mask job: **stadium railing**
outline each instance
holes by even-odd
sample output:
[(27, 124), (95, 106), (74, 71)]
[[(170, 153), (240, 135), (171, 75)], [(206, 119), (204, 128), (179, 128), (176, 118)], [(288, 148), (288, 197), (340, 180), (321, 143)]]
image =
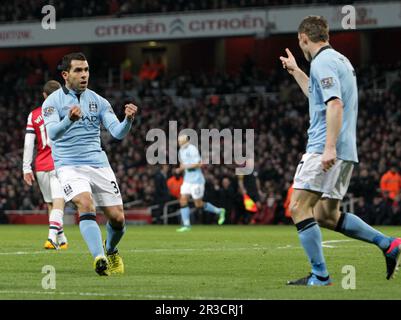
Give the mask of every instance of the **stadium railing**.
[[(179, 209), (173, 212), (169, 213), (169, 208), (173, 206), (179, 205), (179, 200), (173, 200), (165, 203), (163, 209), (163, 214), (162, 218), (164, 226), (165, 225), (169, 224), (168, 223), (169, 218), (180, 216), (180, 211)], [(195, 210), (194, 208), (190, 208), (192, 214)], [(191, 203), (194, 201), (192, 199), (188, 201)]]

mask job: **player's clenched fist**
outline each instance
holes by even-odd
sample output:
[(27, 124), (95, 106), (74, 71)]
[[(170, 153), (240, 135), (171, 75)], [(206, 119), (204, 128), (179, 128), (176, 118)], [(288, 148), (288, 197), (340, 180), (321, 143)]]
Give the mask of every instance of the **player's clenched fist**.
[(133, 120), (138, 110), (138, 107), (133, 104), (130, 103), (125, 105), (125, 115), (129, 120)]
[(80, 107), (76, 105), (72, 106), (69, 112), (69, 116), (70, 120), (75, 122), (81, 118), (82, 114)]

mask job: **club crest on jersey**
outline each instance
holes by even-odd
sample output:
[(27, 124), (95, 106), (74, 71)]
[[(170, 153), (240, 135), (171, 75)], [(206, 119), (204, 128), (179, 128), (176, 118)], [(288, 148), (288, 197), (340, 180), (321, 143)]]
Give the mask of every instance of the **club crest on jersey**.
[(65, 185), (63, 189), (64, 189), (64, 192), (66, 196), (70, 195), (73, 191), (71, 186), (68, 184), (66, 185)]
[(95, 102), (91, 101), (90, 103), (89, 101), (89, 111), (93, 113), (97, 113), (98, 109), (97, 104)]
[(327, 77), (329, 78), (324, 78), (321, 80), (321, 84), (323, 89), (327, 89), (331, 88), (334, 84), (334, 81), (332, 77)]
[(49, 107), (45, 107), (43, 110), (43, 116), (46, 117), (47, 117), (54, 113), (55, 109), (53, 106), (47, 106)]

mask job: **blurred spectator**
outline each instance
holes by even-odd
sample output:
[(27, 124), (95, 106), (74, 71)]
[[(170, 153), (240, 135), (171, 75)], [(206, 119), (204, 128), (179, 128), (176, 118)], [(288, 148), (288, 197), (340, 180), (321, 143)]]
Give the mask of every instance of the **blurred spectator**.
[(169, 190), (170, 196), (171, 194), (174, 198), (179, 199), (180, 197), (180, 189), (183, 182), (183, 176), (179, 174), (174, 173), (167, 181), (167, 186)]
[(401, 186), (401, 176), (398, 172), (397, 168), (393, 164), (390, 169), (381, 177), (380, 184), (380, 189), (384, 196), (387, 192), (389, 199), (393, 200), (400, 194)]
[(376, 220), (374, 207), (373, 204), (373, 198), (370, 203), (366, 201), (364, 197), (360, 197), (357, 201), (354, 206), (354, 213), (367, 223), (371, 225), (375, 224)]
[(231, 224), (233, 219), (232, 216), (234, 213), (234, 207), (235, 199), (237, 194), (234, 186), (230, 179), (228, 177), (224, 177), (221, 182), (221, 187), (218, 194), (219, 198), (218, 202), (216, 202), (220, 205), (218, 206), (224, 208), (226, 211), (226, 217), (225, 224)]
[(121, 65), (121, 69), (123, 74), (123, 79), (124, 83), (130, 83), (133, 79), (132, 67), (132, 63), (131, 59), (127, 57), (122, 63)]
[(158, 56), (155, 60), (151, 65), (152, 73), (151, 79), (154, 80), (158, 80), (162, 79), (165, 74), (165, 66), (163, 63), (161, 56)]
[(147, 59), (142, 65), (139, 72), (139, 78), (141, 81), (148, 80), (152, 80), (153, 76), (154, 76), (152, 67), (149, 59)]
[(290, 203), (292, 194), (294, 189), (293, 190), (293, 185), (292, 183), (288, 189), (285, 201), (283, 206), (285, 211), (285, 217), (290, 220), (292, 219), (292, 217), (290, 209)]
[(162, 223), (160, 218), (163, 212), (164, 204), (172, 198), (170, 195), (169, 190), (167, 185), (167, 181), (169, 166), (166, 164), (161, 166), (156, 172), (154, 176), (155, 191), (153, 199), (157, 207), (153, 212), (154, 217), (157, 223)]
[[(251, 221), (252, 215), (261, 209), (260, 194), (260, 183), (258, 179), (258, 175), (257, 171), (253, 170), (252, 174), (244, 175), (238, 175), (238, 183), (239, 191), (242, 197), (242, 201), (240, 201), (237, 210), (236, 222), (240, 222), (244, 224), (249, 224)], [(247, 195), (254, 202), (256, 207), (255, 211), (250, 209), (247, 210), (245, 205), (244, 200)], [(253, 167), (254, 161), (253, 159), (248, 159), (246, 163), (247, 166)]]
[(374, 218), (372, 222), (373, 225), (391, 225), (393, 222), (394, 216), (393, 205), (392, 207), (393, 202), (388, 196), (384, 195), (384, 197), (375, 197), (374, 200)]
[(367, 202), (371, 204), (377, 192), (377, 184), (372, 176), (371, 176), (366, 168), (362, 168), (360, 171), (359, 177), (355, 179), (351, 179), (351, 185), (350, 183), (349, 193), (352, 193), (355, 198), (364, 197)]

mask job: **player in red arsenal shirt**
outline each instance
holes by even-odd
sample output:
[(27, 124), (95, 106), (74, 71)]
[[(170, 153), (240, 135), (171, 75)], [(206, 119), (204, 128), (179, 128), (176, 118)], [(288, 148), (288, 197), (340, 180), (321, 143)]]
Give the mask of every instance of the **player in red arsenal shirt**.
[[(35, 169), (36, 177), (45, 202), (47, 203), (49, 214), (49, 234), (44, 246), (45, 249), (67, 249), (68, 245), (63, 229), (64, 201), (62, 187), (58, 180), (55, 172), (53, 159), (51, 154), (50, 141), (47, 136), (42, 113), (42, 107), (38, 107), (29, 114), (27, 123), (24, 147), (23, 162), (23, 168), (24, 180), (30, 187), (35, 179), (32, 169), (32, 164), (35, 142), (35, 138), (37, 141), (36, 146)], [(45, 85), (43, 89), (43, 95), (44, 99), (53, 92), (61, 87), (60, 83), (54, 80), (50, 80)]]

